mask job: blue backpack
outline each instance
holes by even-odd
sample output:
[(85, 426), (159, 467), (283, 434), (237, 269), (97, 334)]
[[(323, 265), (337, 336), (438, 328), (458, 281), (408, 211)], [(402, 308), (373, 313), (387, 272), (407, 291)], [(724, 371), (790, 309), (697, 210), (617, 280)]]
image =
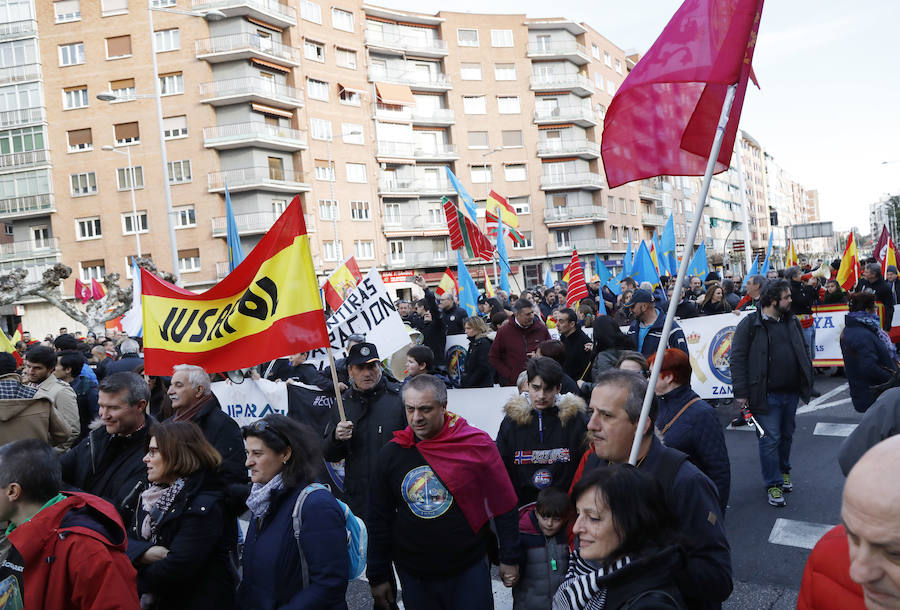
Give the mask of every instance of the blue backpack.
[[(347, 535), (349, 574), (349, 580), (354, 580), (360, 577), (365, 571), (367, 554), (367, 530), (363, 521), (354, 515), (348, 506), (342, 501), (335, 499), (344, 516)], [(300, 541), (301, 519), (303, 505), (306, 499), (313, 491), (320, 490), (331, 492), (328, 486), (318, 483), (313, 483), (304, 488), (298, 497), (292, 513), (293, 529), (299, 553), (303, 588), (307, 588), (309, 584), (309, 577), (308, 568)]]

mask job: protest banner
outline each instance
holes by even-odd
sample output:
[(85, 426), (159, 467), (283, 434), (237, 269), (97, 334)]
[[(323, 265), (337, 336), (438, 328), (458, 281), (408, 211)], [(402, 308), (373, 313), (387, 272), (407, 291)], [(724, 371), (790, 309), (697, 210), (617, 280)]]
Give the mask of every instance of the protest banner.
[(248, 425), (255, 421), (272, 413), (287, 415), (289, 411), (287, 385), (283, 383), (275, 382), (263, 379), (258, 380), (246, 379), (241, 383), (234, 383), (230, 380), (211, 383), (211, 390), (218, 401), (223, 411), (231, 417), (241, 426)]
[(815, 339), (816, 346), (814, 366), (819, 367), (843, 366), (843, 357), (840, 345), (840, 337), (845, 325), (845, 317), (849, 310), (847, 304), (821, 305), (814, 308), (814, 316), (816, 332)]
[(517, 394), (517, 389), (512, 386), (501, 387), (496, 386), (487, 388), (449, 389), (447, 393), (448, 399), (448, 410), (465, 418), (468, 423), (486, 432), (495, 440), (504, 416), (504, 407), (507, 401)]

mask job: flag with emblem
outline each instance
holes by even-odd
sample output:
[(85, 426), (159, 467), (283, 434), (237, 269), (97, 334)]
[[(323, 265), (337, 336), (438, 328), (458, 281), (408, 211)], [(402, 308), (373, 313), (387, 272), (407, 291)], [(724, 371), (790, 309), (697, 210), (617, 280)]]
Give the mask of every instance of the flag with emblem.
[(453, 294), (459, 294), (459, 289), (458, 282), (451, 269), (447, 267), (436, 288), (435, 294), (439, 297), (446, 293)]
[(564, 273), (564, 279), (568, 284), (566, 302), (566, 307), (571, 307), (577, 304), (580, 300), (588, 297), (588, 292), (580, 260), (577, 253), (577, 250), (573, 250), (571, 260)]
[(461, 212), (459, 208), (445, 196), (442, 201), (447, 223), (452, 249), (457, 250), (464, 249), (469, 257), (481, 258), (486, 261), (492, 260), (494, 248), (489, 239), (481, 232), (476, 224)]
[(362, 279), (362, 275), (354, 256), (350, 256), (329, 275), (322, 287), (325, 299), (331, 309), (335, 311), (339, 308), (344, 301), (347, 294), (353, 291)]

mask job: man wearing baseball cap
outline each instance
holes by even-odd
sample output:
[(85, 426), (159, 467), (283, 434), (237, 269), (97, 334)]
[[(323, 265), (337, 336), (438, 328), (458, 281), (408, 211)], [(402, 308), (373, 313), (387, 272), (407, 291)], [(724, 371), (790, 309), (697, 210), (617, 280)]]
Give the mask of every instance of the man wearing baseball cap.
[[(662, 333), (665, 317), (655, 306), (653, 295), (646, 289), (636, 289), (632, 294), (631, 299), (623, 306), (631, 309), (634, 319), (630, 326), (627, 334), (633, 340), (638, 351), (646, 357), (656, 353)], [(674, 319), (668, 339), (668, 348), (676, 348), (688, 353), (687, 345), (683, 331)]]

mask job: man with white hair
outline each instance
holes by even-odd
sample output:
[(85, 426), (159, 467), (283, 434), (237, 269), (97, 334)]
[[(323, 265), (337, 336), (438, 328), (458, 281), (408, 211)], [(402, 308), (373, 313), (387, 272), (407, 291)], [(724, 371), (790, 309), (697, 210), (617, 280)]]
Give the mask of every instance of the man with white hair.
[(139, 345), (137, 341), (131, 338), (127, 338), (120, 344), (119, 348), (121, 355), (119, 359), (107, 365), (105, 371), (105, 375), (109, 375), (118, 372), (133, 372), (139, 365), (143, 364), (143, 359), (139, 354)]

